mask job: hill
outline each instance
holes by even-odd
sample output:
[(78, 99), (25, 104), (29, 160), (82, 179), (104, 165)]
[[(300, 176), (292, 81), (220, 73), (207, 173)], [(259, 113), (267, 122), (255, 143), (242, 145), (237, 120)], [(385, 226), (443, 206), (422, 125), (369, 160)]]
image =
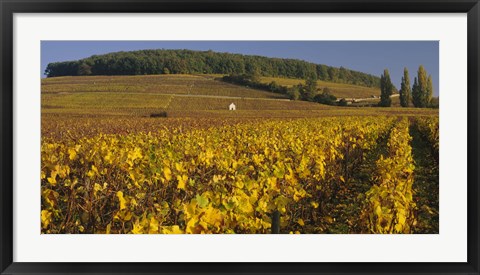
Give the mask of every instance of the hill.
[(215, 76), (207, 75), (152, 75), (150, 76), (93, 76), (59, 77), (42, 79), (42, 114), (56, 113), (61, 114), (93, 114), (146, 116), (161, 111), (184, 113), (199, 111), (214, 110), (228, 111), (228, 105), (232, 102), (236, 104), (239, 111), (250, 110), (323, 110), (331, 107), (315, 103), (300, 101), (290, 101), (285, 95), (252, 89), (215, 80)]
[(264, 76), (275, 77), (298, 78), (304, 79), (307, 75), (315, 74), (319, 80), (340, 83), (352, 84), (370, 87), (380, 87), (380, 77), (340, 67), (340, 68), (293, 59), (271, 58), (262, 56), (246, 55), (208, 51), (176, 50), (161, 50), (147, 50), (124, 52), (118, 52), (101, 55), (96, 55), (79, 60), (49, 63), (44, 73), (49, 77), (88, 75), (141, 75), (164, 74), (245, 74), (258, 73)]

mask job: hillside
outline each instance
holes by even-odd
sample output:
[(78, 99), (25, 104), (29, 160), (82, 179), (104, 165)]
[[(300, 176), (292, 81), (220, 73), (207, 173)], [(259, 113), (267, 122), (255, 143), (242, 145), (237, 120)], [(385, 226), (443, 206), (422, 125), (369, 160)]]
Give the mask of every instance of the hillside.
[(254, 110), (323, 110), (331, 107), (315, 103), (300, 101), (290, 101), (284, 95), (252, 89), (215, 80), (215, 76), (203, 75), (156, 75), (152, 76), (94, 76), (60, 77), (42, 79), (42, 114), (92, 114), (148, 116), (153, 113), (164, 111), (182, 113), (210, 110), (228, 111), (228, 105), (233, 102), (237, 107), (237, 111)]
[(42, 79), (42, 93), (66, 93), (89, 92), (128, 93), (140, 93), (170, 95), (199, 95), (235, 97), (268, 98), (286, 98), (286, 96), (279, 94), (251, 89), (213, 80), (217, 76), (211, 75), (149, 75), (145, 76), (91, 76), (59, 77)]
[(224, 53), (209, 51), (175, 50), (161, 50), (147, 50), (124, 52), (118, 52), (93, 56), (79, 60), (50, 63), (45, 70), (45, 74), (49, 77), (89, 75), (144, 75), (167, 74), (245, 74), (258, 73), (263, 76), (293, 78), (303, 79), (310, 75), (315, 74), (318, 80), (331, 82), (352, 84), (369, 87), (380, 87), (380, 77), (340, 67), (340, 68), (293, 59), (275, 58), (260, 56)]

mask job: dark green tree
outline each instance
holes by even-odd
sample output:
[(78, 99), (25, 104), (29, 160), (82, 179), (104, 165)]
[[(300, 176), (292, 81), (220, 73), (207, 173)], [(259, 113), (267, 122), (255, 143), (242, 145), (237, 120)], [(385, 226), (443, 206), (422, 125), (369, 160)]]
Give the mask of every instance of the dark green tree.
[(428, 91), (427, 90), (428, 82), (428, 78), (427, 73), (423, 65), (420, 65), (418, 72), (418, 85), (420, 93), (420, 104), (419, 104), (421, 108), (427, 107), (427, 95)]
[(83, 75), (83, 76), (87, 75), (91, 75), (92, 73), (91, 66), (85, 63), (81, 63), (78, 68), (78, 75)]
[(409, 73), (407, 68), (405, 66), (404, 71), (404, 75), (402, 78), (400, 93), (400, 103), (402, 107), (408, 107), (411, 99), (411, 90), (409, 77)]
[(329, 80), (334, 82), (338, 81), (338, 69), (334, 67), (330, 67), (329, 66), (328, 71)]
[(312, 92), (316, 92), (317, 88), (317, 75), (314, 73), (310, 73), (307, 77), (305, 81), (306, 88), (307, 90)]
[(305, 81), (305, 85), (302, 85), (301, 90), (303, 100), (312, 101), (314, 100), (314, 98), (317, 94), (317, 78), (316, 73), (314, 73), (310, 72), (306, 77)]
[(280, 86), (277, 82), (273, 81), (268, 84), (270, 91), (275, 92), (279, 92), (277, 91), (281, 90), (282, 86)]
[(298, 86), (297, 85), (292, 87), (287, 91), (287, 94), (291, 100), (299, 100), (301, 96), (301, 94)]
[(412, 97), (414, 106), (420, 108), (424, 108), (429, 106), (432, 97), (433, 91), (433, 86), (429, 83), (431, 80), (431, 76), (427, 76), (427, 73), (423, 65), (420, 65), (417, 73), (417, 77), (412, 90)]
[(420, 92), (418, 84), (417, 77), (414, 78), (414, 83), (412, 87), (412, 102), (415, 107), (420, 107), (421, 103), (421, 92)]
[(257, 68), (253, 69), (255, 70), (250, 71), (244, 75), (246, 77), (244, 78), (250, 81), (250, 82), (257, 83), (261, 81), (261, 74), (259, 69)]
[(318, 103), (330, 105), (335, 105), (336, 103), (337, 98), (334, 96), (330, 94), (330, 90), (326, 87), (322, 90), (324, 91), (320, 94), (318, 94), (314, 97), (314, 101)]
[(340, 101), (338, 102), (338, 106), (347, 106), (348, 104), (348, 103), (345, 98), (344, 98), (340, 99)]
[(431, 107), (432, 103), (433, 93), (433, 83), (431, 75), (429, 75), (427, 81), (427, 88), (425, 98), (425, 107)]
[(390, 107), (391, 105), (391, 100), (390, 96), (392, 95), (393, 91), (393, 85), (390, 78), (389, 72), (386, 68), (381, 76), (380, 85), (381, 83), (381, 94), (379, 106), (384, 107)]
[(328, 71), (328, 67), (325, 65), (317, 65), (317, 75), (320, 80), (328, 80), (329, 78)]

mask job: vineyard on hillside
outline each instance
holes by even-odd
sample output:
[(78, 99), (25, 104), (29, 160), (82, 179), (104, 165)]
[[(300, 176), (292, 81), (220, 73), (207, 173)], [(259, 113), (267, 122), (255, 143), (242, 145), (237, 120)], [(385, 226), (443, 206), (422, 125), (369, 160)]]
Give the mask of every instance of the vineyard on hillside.
[(216, 96), (243, 97), (254, 98), (276, 98), (285, 99), (286, 96), (276, 93), (261, 91), (256, 90), (234, 85), (226, 84), (220, 81), (215, 81), (215, 79), (223, 75), (179, 75), (150, 75), (128, 76), (88, 76), (66, 77), (59, 77), (42, 79), (42, 93), (52, 95), (66, 95), (78, 93), (103, 93), (135, 95), (151, 94), (166, 95), (193, 95)]
[[(170, 125), (147, 124), (122, 125), (117, 117), (118, 129), (135, 129), (121, 132), (109, 131), (108, 126), (115, 127), (116, 123), (103, 125), (87, 118), (81, 120), (89, 126), (73, 127), (74, 123), (64, 126), (60, 124), (42, 125), (41, 164), (41, 193), (42, 199), (41, 222), (42, 233), (119, 233), (123, 234), (194, 233), (271, 233), (273, 224), (272, 217), (279, 216), (279, 233), (438, 233), (438, 117), (371, 116), (353, 117), (337, 117), (276, 119), (240, 119), (215, 125), (209, 118), (173, 120)], [(63, 128), (73, 129), (71, 133)]]

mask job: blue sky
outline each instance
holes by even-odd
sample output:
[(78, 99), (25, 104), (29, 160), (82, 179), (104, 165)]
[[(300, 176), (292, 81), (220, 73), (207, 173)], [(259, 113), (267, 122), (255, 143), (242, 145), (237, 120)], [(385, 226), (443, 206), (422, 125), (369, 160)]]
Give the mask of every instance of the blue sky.
[(416, 75), (419, 65), (423, 65), (428, 73), (432, 75), (435, 96), (439, 96), (439, 41), (434, 41), (41, 41), (41, 65), (40, 74), (44, 78), (44, 71), (48, 63), (61, 61), (74, 60), (111, 52), (150, 49), (175, 49), (212, 50), (218, 52), (225, 52), (258, 55), (273, 57), (299, 59), (315, 63), (338, 67), (343, 67), (380, 76), (384, 69), (389, 69), (393, 84), (399, 89), (404, 66), (409, 69), (411, 82), (413, 85), (413, 80)]

